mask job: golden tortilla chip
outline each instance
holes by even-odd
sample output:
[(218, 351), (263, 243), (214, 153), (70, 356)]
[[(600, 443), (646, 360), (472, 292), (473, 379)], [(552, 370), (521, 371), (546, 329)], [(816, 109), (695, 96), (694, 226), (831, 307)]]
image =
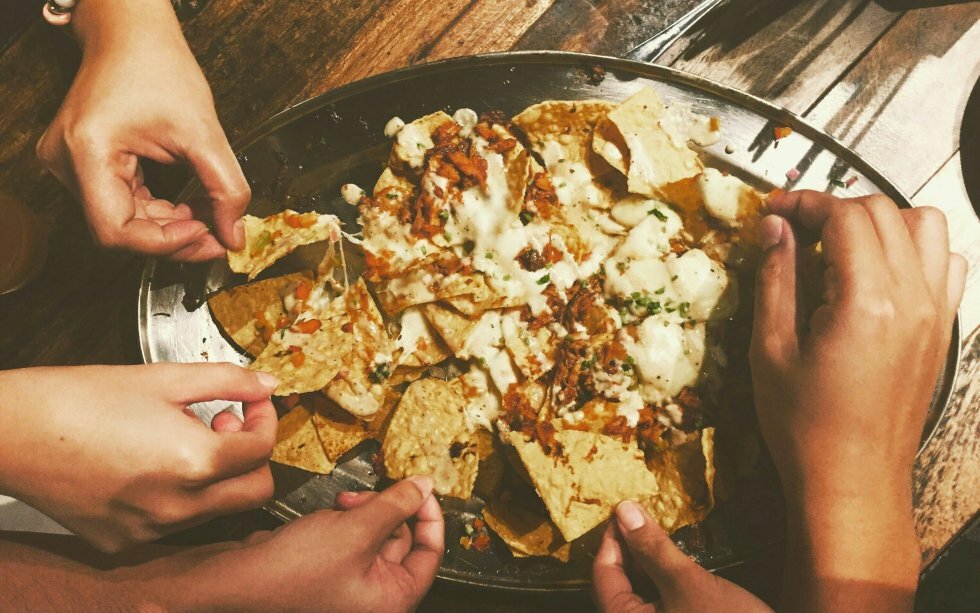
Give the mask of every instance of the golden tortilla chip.
[(529, 509), (518, 500), (504, 492), (502, 496), (490, 499), (482, 514), (489, 528), (495, 532), (508, 546), (514, 557), (551, 556), (564, 562), (568, 562), (571, 545), (563, 539), (559, 531), (546, 515), (535, 512)]
[(312, 409), (312, 421), (314, 425), (326, 457), (332, 462), (336, 462), (339, 458), (372, 435), (366, 422), (352, 415), (324, 396), (319, 394), (311, 394), (308, 400), (303, 401), (309, 403)]
[(648, 468), (655, 475), (659, 490), (646, 501), (645, 507), (669, 534), (681, 527), (702, 521), (714, 507), (714, 428), (706, 428), (693, 440), (660, 454), (653, 455), (647, 462)]
[(616, 505), (623, 500), (636, 500), (643, 504), (658, 491), (657, 481), (646, 466), (643, 455), (634, 442), (625, 445), (619, 440), (600, 434), (575, 430), (555, 431), (554, 440), (549, 443), (550, 455), (537, 440), (527, 440), (521, 432), (505, 433), (505, 440), (515, 448), (551, 518), (565, 539), (571, 541), (586, 533), (610, 517)]
[(326, 387), (326, 394), (340, 406), (352, 414), (366, 419), (380, 410), (388, 386), (387, 379), (394, 367), (393, 358), (395, 346), (386, 331), (385, 324), (363, 279), (359, 279), (344, 293), (345, 305), (352, 330), (344, 335), (350, 339), (351, 351), (337, 377), (331, 380)]
[(419, 118), (405, 125), (396, 135), (389, 163), (396, 167), (405, 166), (418, 169), (424, 165), (426, 151), (435, 146), (431, 136), (437, 128), (447, 122), (453, 121), (451, 117), (441, 110)]
[(335, 468), (335, 464), (326, 454), (318, 436), (312, 418), (311, 412), (303, 406), (297, 406), (279, 420), (277, 436), (277, 442), (272, 452), (271, 460), (278, 463), (321, 474), (329, 474)]
[(624, 175), (628, 174), (629, 154), (629, 149), (617, 127), (608, 118), (603, 118), (597, 121), (593, 135), (592, 147), (595, 152), (602, 157), (613, 167)]
[(434, 481), (434, 489), (438, 494), (465, 499), (471, 496), (478, 468), (477, 440), (466, 428), (465, 409), (467, 403), (458, 380), (448, 381), (429, 377), (412, 383), (403, 396), (389, 424), (382, 446), (385, 466), (389, 476), (397, 480), (412, 475), (431, 475)]
[(208, 298), (209, 309), (214, 319), (235, 344), (250, 356), (258, 356), (269, 342), (279, 319), (286, 314), (283, 304), (283, 298), (294, 291), (296, 286), (303, 281), (312, 282), (312, 276), (307, 272), (299, 272), (227, 289), (214, 294)]
[(505, 314), (502, 318), (502, 332), (506, 349), (513, 359), (515, 364), (528, 380), (535, 380), (551, 370), (555, 365), (555, 357), (557, 346), (560, 340), (548, 327), (541, 327), (534, 331), (528, 330), (526, 324), (520, 320), (520, 314), (516, 311), (512, 311)]
[(327, 240), (334, 242), (339, 241), (342, 235), (339, 219), (334, 215), (319, 215), (313, 212), (301, 214), (291, 210), (287, 210), (265, 218), (244, 215), (243, 219), (245, 230), (245, 247), (239, 251), (229, 251), (227, 255), (229, 264), (233, 271), (239, 273), (247, 273), (250, 280), (281, 258), (290, 253), (299, 246)]
[(473, 492), (487, 500), (495, 493), (503, 478), (506, 467), (506, 461), (503, 456), (502, 446), (494, 433), (484, 429), (478, 429), (474, 435), (477, 445), (477, 453), (479, 457), (479, 469)]
[[(607, 118), (618, 130), (628, 149), (628, 166), (627, 179), (630, 192), (652, 197), (660, 195), (660, 186), (699, 174), (703, 166), (697, 153), (686, 145), (686, 139), (679, 139), (668, 130), (663, 121), (667, 113), (666, 107), (656, 92), (648, 86), (630, 97), (617, 108), (608, 113)], [(611, 140), (600, 139), (598, 152), (613, 166), (622, 166), (623, 157), (619, 151), (619, 157), (607, 146)], [(604, 130), (608, 131), (608, 127), (604, 125)]]
[(421, 307), (415, 306), (404, 310), (399, 318), (400, 330), (395, 342), (400, 352), (397, 360), (399, 367), (420, 368), (439, 363), (452, 355), (452, 351), (446, 345), (428, 321), (422, 311)]
[(456, 354), (463, 351), (470, 333), (478, 322), (469, 319), (452, 308), (439, 303), (422, 304), (422, 311), (428, 321), (437, 332), (449, 348)]
[[(341, 295), (327, 304), (323, 309), (300, 315), (299, 320), (288, 328), (274, 334), (269, 344), (249, 367), (253, 370), (271, 373), (280, 379), (275, 395), (310, 392), (325, 387), (346, 364), (352, 349), (352, 335), (344, 331), (343, 327), (349, 327), (350, 319), (347, 312), (345, 296)], [(306, 334), (303, 330), (308, 322), (319, 321), (319, 328)]]

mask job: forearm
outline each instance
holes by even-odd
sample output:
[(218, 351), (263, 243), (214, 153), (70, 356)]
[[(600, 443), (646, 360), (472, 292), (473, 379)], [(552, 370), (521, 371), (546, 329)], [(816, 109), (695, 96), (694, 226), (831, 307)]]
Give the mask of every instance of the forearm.
[(788, 500), (787, 541), (783, 591), (783, 608), (792, 611), (850, 611), (854, 610), (911, 611), (919, 573), (919, 549), (912, 519), (910, 493), (901, 492), (893, 495), (870, 493), (867, 499), (845, 498), (822, 500), (817, 496), (799, 498), (800, 505)]
[(237, 547), (236, 543), (182, 551), (160, 546), (146, 546), (123, 556), (107, 556), (92, 549), (75, 537), (0, 532), (0, 592), (3, 596), (5, 610), (24, 611), (104, 610), (109, 611), (179, 611), (214, 610), (222, 606), (204, 586), (214, 575), (206, 570), (217, 550)]

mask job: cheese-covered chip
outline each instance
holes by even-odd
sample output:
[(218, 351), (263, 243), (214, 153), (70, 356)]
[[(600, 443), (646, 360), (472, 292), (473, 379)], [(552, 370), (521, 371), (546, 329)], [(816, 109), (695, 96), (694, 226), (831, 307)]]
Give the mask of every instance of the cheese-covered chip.
[(301, 214), (291, 210), (287, 210), (265, 218), (260, 218), (249, 215), (243, 217), (245, 236), (245, 247), (239, 251), (229, 251), (227, 255), (230, 267), (234, 272), (247, 274), (250, 280), (281, 258), (289, 254), (299, 246), (327, 240), (334, 242), (339, 241), (342, 234), (338, 218), (334, 215), (320, 215), (314, 212)]

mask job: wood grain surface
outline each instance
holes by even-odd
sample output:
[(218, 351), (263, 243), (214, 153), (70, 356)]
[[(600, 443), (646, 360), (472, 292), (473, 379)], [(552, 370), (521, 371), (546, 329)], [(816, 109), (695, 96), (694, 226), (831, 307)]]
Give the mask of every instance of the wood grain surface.
[[(980, 232), (962, 184), (957, 155), (962, 107), (980, 72), (980, 3), (972, 2), (904, 10), (908, 3), (859, 0), (818, 0), (811, 2), (732, 0), (672, 46), (658, 61), (770, 99), (822, 126), (866, 157), (921, 203), (938, 203), (953, 221), (953, 246), (972, 261), (967, 301), (963, 311), (965, 352), (954, 403), (915, 468), (916, 517), (926, 564), (933, 559), (980, 509), (980, 463), (976, 441), (980, 422), (980, 339), (975, 329), (980, 322)], [(306, 2), (215, 0), (184, 26), (187, 39), (212, 87), (220, 119), (232, 141), (278, 111), (344, 83), (403, 66), (459, 55), (516, 49), (561, 49), (622, 55), (688, 9), (694, 1), (614, 0), (448, 0), (438, 3), (392, 0)], [(22, 291), (0, 298), (0, 369), (50, 364), (137, 363), (136, 298), (142, 259), (94, 248), (77, 205), (34, 159), (34, 146), (67, 90), (80, 59), (71, 39), (37, 22), (0, 56), (0, 190), (26, 202), (43, 220), (50, 233), (51, 254), (41, 277)], [(423, 609), (454, 608), (473, 597), (442, 585)], [(162, 172), (153, 186), (160, 193), (174, 193), (186, 175)], [(485, 598), (483, 604), (467, 604), (467, 610), (522, 610), (518, 603)], [(564, 604), (571, 610), (583, 604), (580, 598)]]

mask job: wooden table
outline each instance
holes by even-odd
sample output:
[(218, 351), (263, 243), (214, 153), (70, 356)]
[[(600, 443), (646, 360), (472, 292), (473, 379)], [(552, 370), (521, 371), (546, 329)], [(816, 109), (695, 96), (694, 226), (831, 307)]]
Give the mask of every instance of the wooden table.
[[(959, 148), (960, 124), (968, 96), (980, 73), (980, 2), (936, 6), (927, 0), (821, 0), (793, 3), (776, 0), (731, 0), (667, 50), (657, 61), (768, 98), (822, 127), (874, 163), (917, 203), (940, 206), (949, 216), (953, 248), (971, 261), (966, 300), (962, 308), (963, 359), (950, 408), (914, 468), (916, 519), (926, 568), (980, 510), (980, 228), (965, 191)], [(212, 86), (219, 115), (232, 141), (281, 109), (345, 83), (402, 66), (453, 56), (511, 49), (559, 49), (622, 55), (651, 35), (692, 1), (608, 0), (446, 0), (435, 4), (408, 0), (378, 0), (310, 2), (214, 0), (184, 25), (186, 36)], [(139, 363), (136, 335), (136, 299), (142, 258), (96, 249), (86, 231), (78, 205), (35, 160), (34, 145), (63, 98), (77, 67), (78, 55), (71, 41), (39, 22), (30, 26), (0, 57), (0, 189), (27, 202), (43, 219), (51, 232), (51, 253), (42, 276), (26, 289), (0, 299), (0, 368), (91, 363)], [(174, 193), (185, 178), (181, 173), (162, 173), (154, 187), (164, 193)], [(445, 590), (429, 599), (428, 608), (444, 608), (468, 598)]]

